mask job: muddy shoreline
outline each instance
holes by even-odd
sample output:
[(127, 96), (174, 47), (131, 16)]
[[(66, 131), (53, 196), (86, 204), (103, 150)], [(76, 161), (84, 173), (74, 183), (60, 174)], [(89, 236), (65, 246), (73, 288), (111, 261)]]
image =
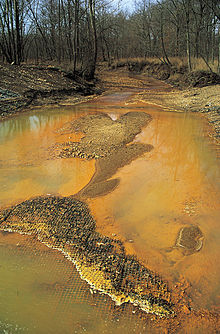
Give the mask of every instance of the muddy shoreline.
[[(149, 77), (150, 73), (142, 73), (122, 67), (115, 70), (109, 70), (102, 66), (98, 66), (97, 77), (99, 81), (93, 82), (88, 82), (79, 77), (73, 77), (72, 75), (52, 66), (31, 66), (23, 65), (20, 67), (9, 65), (0, 66), (0, 76), (2, 80), (0, 88), (0, 122), (24, 112), (32, 108), (50, 104), (58, 105), (68, 103), (72, 105), (90, 100), (100, 94), (118, 90), (123, 91), (136, 91), (137, 95), (132, 103), (136, 101), (140, 101), (149, 105), (149, 103), (159, 105), (171, 111), (184, 112), (198, 112), (207, 119), (212, 128), (210, 135), (219, 146), (220, 141), (220, 84), (211, 85), (199, 87), (186, 87), (176, 88), (173, 82), (157, 75), (160, 80)], [(152, 80), (158, 83), (158, 87), (162, 83), (162, 88), (153, 89), (148, 89), (149, 84)]]
[[(206, 118), (212, 129), (210, 135), (213, 139), (215, 143), (220, 144), (220, 84), (207, 84), (207, 86), (196, 87), (184, 86), (179, 87), (173, 86), (174, 82), (170, 81), (165, 78), (155, 79), (147, 74), (140, 72), (129, 72), (129, 70), (123, 67), (115, 70), (108, 71), (104, 69), (99, 72), (99, 77), (105, 90), (112, 91), (116, 88), (122, 91), (127, 90), (129, 86), (134, 90), (138, 90), (136, 96), (130, 100), (131, 105), (140, 102), (149, 105), (149, 104), (162, 106), (166, 111), (177, 112), (195, 112), (201, 114), (201, 116)], [(154, 84), (154, 89), (152, 89), (148, 86), (150, 81)]]
[(51, 104), (58, 104), (71, 97), (72, 99), (72, 104), (80, 103), (91, 99), (91, 96), (99, 95), (101, 91), (99, 87), (97, 88), (94, 82), (89, 82), (77, 76), (73, 77), (73, 75), (58, 68), (50, 66), (22, 65), (23, 66), (9, 65), (0, 66), (0, 76), (1, 80), (0, 87), (0, 122), (4, 120), (20, 114), (32, 107)]

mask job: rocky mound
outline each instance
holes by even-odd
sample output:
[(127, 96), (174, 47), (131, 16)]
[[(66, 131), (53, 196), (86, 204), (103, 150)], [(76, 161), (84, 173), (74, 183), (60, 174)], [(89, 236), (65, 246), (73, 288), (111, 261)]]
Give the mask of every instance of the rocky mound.
[(96, 231), (96, 223), (89, 210), (86, 204), (72, 197), (67, 197), (44, 196), (31, 199), (5, 210), (0, 213), (0, 229), (16, 231), (33, 234), (48, 245), (59, 249), (65, 253), (75, 264), (82, 277), (94, 288), (111, 296), (114, 301), (119, 305), (125, 302), (130, 302), (139, 306), (142, 310), (162, 316), (166, 316), (174, 315), (174, 306), (171, 301), (171, 296), (167, 284), (158, 276), (150, 270), (139, 263), (137, 259), (132, 256), (126, 255), (124, 248), (121, 242), (108, 237), (103, 236)]
[(199, 227), (195, 225), (184, 226), (179, 232), (178, 235), (176, 242), (176, 245), (179, 249), (183, 251), (184, 254), (189, 255), (198, 251), (202, 248), (203, 242), (203, 235)]
[(121, 147), (133, 141), (136, 135), (142, 131), (140, 130), (151, 121), (152, 117), (148, 114), (144, 112), (130, 112), (121, 116), (119, 120), (113, 121), (107, 114), (88, 115), (75, 120), (64, 128), (63, 128), (58, 131), (62, 133), (81, 132), (86, 135), (78, 142), (68, 142), (61, 146), (61, 150), (59, 151), (58, 156), (63, 158), (74, 157), (79, 157), (89, 159), (97, 159), (105, 157)]

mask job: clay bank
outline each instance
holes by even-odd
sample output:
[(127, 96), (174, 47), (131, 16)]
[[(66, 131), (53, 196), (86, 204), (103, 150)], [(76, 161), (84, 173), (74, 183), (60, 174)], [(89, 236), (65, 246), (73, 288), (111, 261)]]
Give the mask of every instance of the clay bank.
[[(70, 98), (56, 107), (52, 106), (30, 110), (17, 117), (2, 122), (0, 132), (1, 147), (0, 176), (1, 181), (0, 244), (3, 250), (12, 249), (12, 259), (16, 252), (16, 245), (23, 246), (22, 252), (27, 252), (28, 247), (23, 234), (29, 235), (29, 252), (36, 247), (35, 239), (54, 249), (54, 258), (58, 257), (55, 248), (68, 257), (63, 267), (68, 266), (71, 259), (82, 279), (82, 282), (73, 275), (62, 285), (62, 279), (54, 283), (66, 298), (61, 308), (63, 313), (68, 315), (59, 329), (56, 324), (56, 311), (51, 325), (51, 315), (45, 318), (40, 316), (44, 309), (48, 314), (48, 303), (59, 303), (61, 294), (52, 289), (50, 301), (36, 303), (35, 309), (41, 320), (38, 326), (25, 316), (24, 300), (14, 303), (13, 298), (8, 298), (9, 288), (6, 283), (3, 295), (5, 310), (1, 310), (1, 321), (5, 327), (7, 319), (23, 328), (28, 328), (33, 333), (48, 327), (47, 333), (62, 333), (67, 327), (73, 330), (85, 328), (92, 333), (115, 330), (113, 318), (117, 318), (117, 330), (130, 332), (147, 330), (153, 333), (197, 331), (215, 333), (219, 329), (218, 297), (220, 288), (218, 278), (220, 271), (218, 258), (219, 250), (219, 169), (216, 150), (207, 134), (210, 130), (209, 124), (198, 114), (171, 111), (140, 97), (146, 90), (154, 94), (170, 91), (171, 87), (154, 79), (132, 78), (125, 75), (121, 80), (130, 83), (114, 89), (100, 97), (74, 106)], [(84, 315), (84, 323), (78, 312), (75, 317), (67, 310), (73, 298), (79, 304), (83, 300), (87, 311)], [(99, 316), (104, 305), (110, 305), (97, 325), (91, 319), (91, 314)], [(86, 281), (90, 297), (84, 298), (80, 286)], [(24, 280), (28, 286), (33, 283), (35, 277), (31, 276)], [(3, 280), (8, 281), (10, 275), (3, 267)], [(22, 235), (12, 234), (16, 242), (11, 241), (8, 232), (17, 232)], [(74, 284), (75, 292), (64, 293)], [(131, 319), (127, 328), (125, 319)], [(39, 290), (42, 298), (45, 290)], [(104, 303), (98, 301), (107, 296)], [(48, 281), (53, 280), (48, 272)], [(22, 286), (20, 293), (27, 288)], [(12, 286), (19, 284), (14, 280)]]

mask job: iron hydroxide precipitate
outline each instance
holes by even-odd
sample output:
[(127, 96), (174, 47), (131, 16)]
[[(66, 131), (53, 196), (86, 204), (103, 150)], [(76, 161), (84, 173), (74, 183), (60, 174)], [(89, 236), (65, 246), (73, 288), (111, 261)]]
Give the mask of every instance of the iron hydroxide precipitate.
[(1, 211), (0, 216), (0, 230), (16, 231), (21, 233), (34, 234), (41, 241), (51, 247), (56, 248), (64, 252), (69, 259), (74, 262), (82, 278), (88, 282), (94, 289), (107, 294), (119, 305), (126, 302), (130, 302), (138, 306), (143, 310), (149, 313), (153, 313), (163, 317), (173, 316), (175, 312), (171, 299), (171, 295), (167, 285), (162, 279), (153, 272), (141, 264), (134, 256), (126, 255), (122, 242), (102, 235), (96, 231), (96, 223), (89, 210), (88, 206), (83, 202), (73, 197), (41, 196), (26, 201)]

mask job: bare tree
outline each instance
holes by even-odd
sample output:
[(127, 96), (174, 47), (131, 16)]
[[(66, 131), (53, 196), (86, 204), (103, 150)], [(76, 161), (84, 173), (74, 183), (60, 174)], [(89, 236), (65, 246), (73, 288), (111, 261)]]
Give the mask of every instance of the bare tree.
[(6, 58), (9, 63), (20, 64), (23, 59), (24, 37), (24, 0), (5, 0), (0, 2), (0, 45), (2, 52)]

